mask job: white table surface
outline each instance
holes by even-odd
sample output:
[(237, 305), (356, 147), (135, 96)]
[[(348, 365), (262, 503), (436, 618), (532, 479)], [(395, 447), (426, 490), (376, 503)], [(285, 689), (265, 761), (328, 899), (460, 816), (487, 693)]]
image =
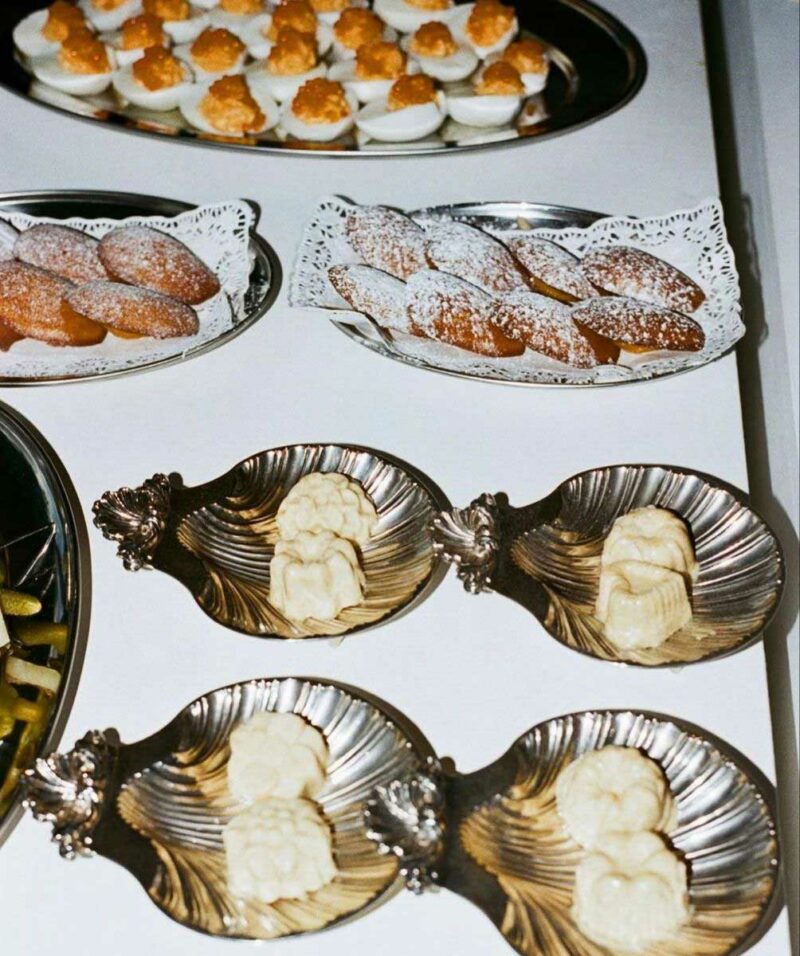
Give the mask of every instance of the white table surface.
[[(255, 451), (296, 441), (346, 441), (385, 449), (427, 471), (457, 505), (484, 491), (505, 490), (518, 505), (535, 499), (575, 472), (597, 465), (629, 461), (673, 463), (710, 472), (742, 487), (747, 482), (734, 356), (690, 374), (652, 383), (596, 391), (519, 389), (455, 380), (386, 361), (353, 344), (324, 319), (287, 309), (285, 293), (271, 313), (235, 342), (200, 359), (144, 376), (78, 386), (4, 391), (0, 397), (29, 417), (52, 442), (74, 480), (88, 519), (92, 502), (104, 490), (138, 482), (157, 471), (180, 471), (189, 485), (209, 480)], [(226, 631), (204, 616), (177, 582), (159, 573), (124, 573), (112, 546), (91, 529), (94, 602), (90, 642), (80, 688), (64, 739), (67, 745), (89, 728), (115, 726), (128, 742), (157, 730), (194, 697), (220, 684), (256, 676), (302, 674), (339, 679), (369, 689), (408, 713), (443, 755), (452, 755), (464, 772), (487, 764), (532, 724), (571, 710), (607, 707), (649, 708), (689, 719), (725, 738), (775, 777), (763, 650), (757, 646), (732, 658), (676, 672), (628, 670), (584, 658), (551, 641), (527, 611), (497, 596), (468, 597), (452, 575), (425, 605), (391, 626), (339, 646), (264, 643)], [(200, 202), (245, 195), (263, 207), (261, 227), (289, 271), (301, 228), (321, 195), (336, 192), (361, 200), (409, 207), (452, 201), (522, 199), (644, 215), (692, 205), (718, 191), (698, 8), (695, 0), (642, 4), (632, 0), (608, 0), (607, 5), (639, 35), (649, 55), (650, 75), (642, 93), (620, 113), (574, 134), (527, 148), (458, 157), (403, 161), (336, 161), (239, 155), (120, 135), (41, 110), (0, 91), (0, 191), (68, 187), (138, 191)], [(159, 913), (127, 872), (103, 859), (68, 864), (59, 858), (45, 827), (25, 818), (0, 854), (0, 949), (5, 956), (40, 953), (189, 954), (228, 954), (230, 945), (189, 932)], [(511, 952), (488, 920), (468, 903), (446, 892), (417, 899), (405, 893), (367, 918), (323, 936), (269, 944), (270, 955), (309, 956), (380, 952), (384, 956), (445, 952), (473, 956)], [(789, 951), (785, 913), (752, 953), (781, 956)]]

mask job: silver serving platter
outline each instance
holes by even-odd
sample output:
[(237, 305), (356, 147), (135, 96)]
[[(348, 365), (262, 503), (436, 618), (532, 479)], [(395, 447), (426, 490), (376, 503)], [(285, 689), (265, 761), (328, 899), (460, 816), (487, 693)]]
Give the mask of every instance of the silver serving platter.
[(649, 956), (729, 956), (745, 952), (766, 933), (782, 908), (775, 788), (747, 758), (705, 730), (674, 718), (648, 712), (590, 711), (547, 720), (528, 731), (496, 763), (466, 776), (432, 763), (427, 770), (402, 777), (376, 789), (366, 808), (369, 833), (384, 853), (398, 857), (409, 889), (417, 893), (440, 885), (471, 901), (489, 917), (512, 947), (523, 956), (607, 956), (608, 951), (585, 938), (570, 913), (575, 868), (581, 856), (580, 847), (565, 834), (556, 808), (555, 783), (561, 770), (582, 753), (608, 745), (635, 747), (656, 761), (666, 773), (678, 810), (678, 827), (667, 838), (689, 867), (692, 916), (676, 938), (646, 950)]
[[(211, 618), (229, 628), (253, 636), (283, 639), (338, 638), (385, 624), (418, 606), (439, 586), (447, 571), (445, 563), (434, 553), (431, 526), (435, 514), (450, 507), (447, 497), (429, 478), (411, 466), (387, 454), (359, 446), (304, 444), (264, 451), (241, 462), (223, 476), (199, 487), (185, 488), (180, 475), (157, 475), (140, 486), (106, 493), (94, 504), (95, 523), (109, 540), (118, 542), (118, 553), (128, 571), (150, 566), (171, 575), (189, 589), (198, 604)], [(341, 472), (361, 483), (379, 513), (379, 526), (361, 554), (366, 583), (364, 604), (344, 610), (335, 621), (306, 621), (302, 625), (287, 621), (269, 602), (270, 564), (278, 534), (274, 518), (281, 501), (301, 477), (313, 471)]]
[[(467, 591), (476, 594), (490, 590), (510, 598), (532, 613), (552, 637), (571, 649), (602, 660), (647, 667), (673, 667), (722, 657), (739, 651), (759, 640), (778, 606), (784, 584), (784, 561), (778, 540), (763, 520), (751, 509), (743, 492), (711, 476), (670, 466), (630, 464), (598, 468), (573, 476), (542, 500), (521, 508), (511, 507), (505, 494), (483, 495), (466, 508), (441, 514), (435, 521), (435, 547), (454, 566)], [(701, 570), (692, 592), (693, 621), (658, 648), (621, 651), (609, 643), (593, 613), (598, 589), (600, 558), (605, 538), (617, 516), (650, 504), (674, 511), (689, 524)]]
[(43, 607), (38, 619), (69, 625), (65, 653), (57, 657), (52, 648), (42, 647), (29, 657), (36, 662), (56, 665), (63, 675), (45, 729), (37, 735), (28, 735), (21, 724), (7, 737), (0, 740), (0, 846), (5, 840), (22, 814), (21, 794), (15, 782), (39, 754), (47, 753), (59, 742), (78, 686), (88, 634), (91, 602), (91, 571), (88, 540), (80, 504), (68, 475), (54, 451), (32, 425), (10, 407), (0, 403), (0, 560), (6, 568), (9, 585), (40, 597)]
[(109, 128), (147, 135), (165, 137), (176, 143), (198, 144), (270, 154), (336, 157), (377, 157), (439, 155), (530, 143), (587, 125), (621, 108), (637, 94), (645, 80), (647, 68), (645, 53), (635, 36), (612, 15), (588, 0), (537, 0), (536, 4), (515, 0), (522, 31), (539, 37), (550, 46), (553, 65), (545, 92), (529, 99), (514, 128), (486, 130), (481, 142), (462, 142), (462, 137), (476, 135), (466, 127), (446, 129), (438, 149), (416, 143), (360, 148), (352, 135), (330, 145), (284, 142), (271, 132), (244, 142), (199, 133), (187, 125), (178, 111), (164, 114), (120, 105), (112, 95), (78, 98), (56, 91), (33, 79), (15, 52), (11, 36), (14, 25), (24, 16), (45, 5), (44, 0), (9, 0), (0, 6), (0, 85), (38, 104), (85, 120), (104, 123)]
[[(388, 900), (404, 887), (396, 860), (381, 855), (366, 835), (363, 819), (364, 803), (374, 787), (421, 768), (433, 754), (431, 746), (410, 721), (377, 698), (347, 685), (304, 678), (280, 678), (248, 681), (209, 692), (186, 707), (163, 729), (136, 744), (121, 744), (115, 731), (90, 732), (68, 753), (41, 758), (26, 777), (26, 804), (37, 818), (53, 823), (53, 838), (65, 858), (98, 854), (119, 863), (134, 875), (156, 905), (177, 922), (210, 935), (242, 939), (272, 939), (319, 931), (358, 918)], [(333, 831), (334, 854), (339, 873), (332, 883), (302, 901), (280, 900), (271, 905), (241, 902), (227, 891), (222, 829), (241, 806), (227, 791), (228, 736), (237, 724), (264, 710), (299, 713), (324, 734), (331, 754), (326, 783), (317, 801)]]
[[(282, 274), (278, 257), (265, 240), (253, 230), (250, 242), (251, 268), (250, 285), (245, 297), (245, 317), (214, 340), (187, 349), (179, 355), (147, 362), (131, 368), (81, 375), (37, 377), (7, 376), (2, 375), (2, 354), (0, 354), (0, 387), (58, 384), (104, 378), (115, 378), (182, 362), (220, 347), (246, 331), (272, 307), (280, 291)], [(13, 212), (58, 219), (67, 219), (71, 217), (124, 219), (133, 216), (175, 216), (195, 208), (192, 204), (170, 199), (130, 193), (89, 190), (62, 190), (7, 193), (0, 194), (0, 218), (4, 212)]]

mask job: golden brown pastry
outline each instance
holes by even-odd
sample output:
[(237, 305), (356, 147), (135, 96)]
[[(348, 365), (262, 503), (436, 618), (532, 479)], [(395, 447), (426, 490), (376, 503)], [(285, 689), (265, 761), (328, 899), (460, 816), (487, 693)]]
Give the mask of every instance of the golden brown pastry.
[(515, 236), (505, 243), (530, 276), (532, 288), (539, 293), (569, 303), (596, 296), (597, 292), (581, 271), (579, 260), (567, 250), (552, 241), (534, 236)]
[(199, 327), (197, 315), (191, 307), (173, 298), (145, 288), (139, 288), (119, 283), (96, 281), (77, 286), (70, 290), (65, 297), (65, 308), (70, 314), (99, 324), (121, 337), (137, 337), (144, 336), (162, 339), (196, 334)]
[(426, 239), (424, 231), (409, 217), (383, 206), (355, 207), (349, 211), (346, 222), (346, 235), (351, 246), (368, 265), (386, 272), (405, 281), (418, 271), (428, 268), (425, 255)]
[(411, 277), (407, 285), (407, 309), (412, 333), (419, 336), (435, 339), (478, 354), (494, 357), (509, 357), (521, 355), (525, 349), (524, 342), (511, 337), (492, 320), (494, 300), (481, 290), (452, 275), (434, 271), (422, 271)]
[(21, 340), (24, 337), (0, 322), (0, 351), (7, 352), (14, 343)]
[(599, 357), (589, 340), (584, 336), (573, 321), (569, 307), (553, 299), (525, 290), (519, 290), (504, 295), (497, 301), (491, 314), (492, 320), (510, 336), (521, 341), (530, 349), (572, 367), (586, 369), (596, 367), (603, 359)]
[(698, 323), (684, 315), (656, 305), (625, 297), (596, 297), (579, 303), (572, 307), (572, 317), (582, 331), (584, 327), (617, 344), (625, 351), (640, 352), (663, 350), (697, 352), (702, 350), (705, 342), (705, 334)]
[(598, 249), (586, 255), (581, 261), (581, 268), (585, 276), (599, 289), (608, 293), (631, 297), (683, 313), (691, 313), (697, 310), (705, 300), (705, 293), (694, 281), (670, 264), (644, 251), (629, 246), (613, 246)]
[(82, 282), (108, 278), (98, 253), (98, 240), (91, 236), (76, 229), (56, 224), (38, 224), (22, 232), (17, 239), (14, 248), (14, 254), (19, 260), (49, 271), (75, 282)]
[(0, 322), (19, 336), (37, 339), (55, 346), (81, 346), (97, 344), (105, 338), (106, 330), (93, 321), (62, 311), (62, 305), (65, 297), (74, 286), (70, 281), (32, 265), (17, 261), (0, 262)]
[(405, 307), (406, 287), (402, 281), (386, 273), (365, 265), (339, 265), (330, 269), (328, 274), (331, 282), (336, 290), (354, 310), (370, 316), (382, 327), (404, 332), (410, 332), (409, 322)]
[(481, 230), (461, 222), (441, 222), (428, 227), (426, 253), (428, 262), (431, 267), (453, 275), (489, 293), (494, 294), (530, 288), (521, 267), (505, 246)]
[(157, 291), (191, 305), (200, 304), (219, 292), (220, 284), (213, 272), (183, 243), (165, 234), (146, 226), (125, 226), (111, 230), (100, 240), (99, 249), (100, 258), (111, 278)]

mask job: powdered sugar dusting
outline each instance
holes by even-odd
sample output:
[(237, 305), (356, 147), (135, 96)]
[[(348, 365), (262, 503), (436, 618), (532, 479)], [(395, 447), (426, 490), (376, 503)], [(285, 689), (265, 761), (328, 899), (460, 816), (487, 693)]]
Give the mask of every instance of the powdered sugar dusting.
[(332, 268), (329, 273), (332, 284), (352, 308), (374, 318), (380, 325), (398, 331), (409, 332), (410, 328), (405, 304), (406, 296), (406, 286), (402, 281), (386, 273), (368, 266), (358, 265), (340, 265)]
[(50, 271), (76, 282), (82, 282), (107, 278), (107, 274), (98, 254), (98, 240), (74, 228), (50, 224), (41, 224), (34, 226), (20, 234), (14, 247), (14, 255), (20, 260)]
[(192, 335), (198, 331), (198, 319), (193, 309), (186, 304), (149, 289), (105, 281), (95, 281), (83, 284), (70, 291), (66, 297), (68, 303), (78, 313), (96, 322), (126, 332), (161, 338)]
[(386, 207), (379, 206), (351, 207), (348, 213), (346, 225), (346, 233), (352, 247), (362, 258), (366, 264), (404, 280), (427, 266), (425, 255), (425, 235), (419, 226), (406, 216)]
[(684, 351), (698, 351), (703, 347), (704, 339), (702, 328), (688, 317), (660, 306), (627, 297), (614, 297), (604, 296), (585, 300), (572, 307), (572, 318), (601, 335), (617, 342), (657, 349)]
[(19, 234), (10, 224), (0, 220), (0, 262), (9, 260), (14, 257), (14, 246)]
[(454, 275), (490, 293), (500, 293), (527, 288), (527, 284), (518, 265), (507, 249), (500, 243), (484, 232), (467, 224), (455, 222), (447, 222), (428, 225), (426, 252), (429, 264), (440, 270)]
[(0, 264), (0, 320), (18, 334), (33, 337), (54, 345), (64, 345), (70, 341), (61, 316), (61, 303), (63, 298), (74, 285), (68, 280), (29, 264), (16, 261), (5, 261)]
[(534, 236), (521, 236), (508, 239), (508, 247), (530, 274), (552, 288), (569, 294), (579, 300), (595, 295), (596, 291), (580, 270), (579, 260), (568, 251), (554, 242)]
[(532, 292), (516, 291), (502, 296), (497, 303), (491, 318), (510, 335), (523, 341), (527, 347), (570, 366), (578, 368), (592, 368), (598, 364), (595, 354), (588, 342), (574, 324), (569, 307), (550, 298)]

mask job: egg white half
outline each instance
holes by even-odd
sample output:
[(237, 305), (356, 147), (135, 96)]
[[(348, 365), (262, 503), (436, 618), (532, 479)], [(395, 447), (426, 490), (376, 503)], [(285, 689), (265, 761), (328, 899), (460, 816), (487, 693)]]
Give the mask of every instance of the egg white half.
[[(266, 35), (270, 27), (272, 19), (271, 14), (263, 14), (251, 18), (250, 22), (239, 35), (247, 47), (251, 57), (257, 60), (265, 59), (269, 54), (274, 44)], [(331, 47), (333, 40), (332, 31), (327, 24), (319, 23), (316, 32), (317, 49), (320, 57), (324, 56)]]
[(467, 126), (478, 127), (491, 127), (504, 126), (510, 124), (521, 108), (523, 97), (516, 95), (481, 95), (466, 91), (462, 93), (449, 93), (447, 99), (447, 112), (457, 122)]
[(445, 22), (453, 16), (456, 9), (451, 0), (449, 8), (442, 10), (425, 10), (414, 6), (402, 0), (375, 0), (373, 6), (374, 12), (380, 16), (388, 25), (402, 33), (412, 33), (425, 23), (434, 22)]
[[(317, 16), (320, 21), (328, 26), (332, 26), (340, 16), (342, 11), (332, 11), (328, 12), (317, 12)], [(368, 0), (350, 0), (347, 7), (364, 8), (368, 8), (370, 4)]]
[[(359, 79), (356, 74), (356, 60), (344, 60), (333, 63), (328, 72), (329, 79), (342, 83), (346, 89), (352, 92), (362, 104), (386, 99), (395, 81), (391, 79), (367, 80)], [(420, 73), (419, 65), (409, 60), (406, 71), (410, 74)]]
[[(113, 48), (117, 64), (120, 67), (128, 66), (135, 62), (143, 56), (146, 48), (121, 49), (121, 32), (102, 35), (101, 38), (107, 45)], [(169, 44), (168, 38), (163, 44), (166, 48)]]
[[(356, 51), (342, 46), (336, 38), (335, 33), (332, 33), (332, 42), (333, 58), (335, 61), (342, 60), (354, 59), (356, 55)], [(387, 42), (396, 42), (398, 38), (397, 32), (386, 24), (381, 39)]]
[(193, 0), (194, 6), (204, 10), (210, 10), (218, 5), (219, 0)]
[[(548, 69), (543, 72), (525, 72), (520, 74), (523, 83), (525, 87), (526, 95), (534, 95), (541, 92), (546, 86), (549, 73), (549, 62)], [(502, 58), (500, 54), (496, 54), (487, 58), (487, 66), (498, 61)]]
[(127, 0), (114, 10), (106, 11), (95, 9), (91, 0), (79, 0), (78, 5), (83, 11), (89, 21), (100, 32), (116, 30), (128, 19), (141, 13), (142, 9), (141, 0)]
[(295, 138), (310, 142), (331, 142), (353, 129), (355, 114), (358, 108), (358, 100), (352, 92), (345, 90), (345, 94), (351, 113), (341, 121), (334, 123), (307, 123), (300, 119), (292, 112), (292, 102), (286, 103), (281, 120), (281, 124), (286, 133)]
[(283, 103), (293, 98), (302, 85), (312, 79), (326, 77), (326, 66), (321, 63), (307, 73), (292, 75), (276, 75), (267, 70), (266, 63), (258, 63), (253, 65), (247, 70), (248, 74), (262, 85), (278, 103)]
[(236, 62), (230, 67), (221, 71), (208, 71), (202, 68), (192, 59), (191, 52), (191, 43), (177, 45), (173, 50), (173, 54), (189, 66), (198, 82), (208, 81), (212, 81), (226, 75), (235, 75), (239, 74), (243, 71), (247, 56), (246, 51), (241, 53)]
[(112, 68), (109, 72), (97, 74), (79, 74), (65, 70), (58, 60), (58, 54), (33, 60), (31, 67), (37, 79), (51, 87), (66, 93), (78, 96), (96, 95), (106, 90), (111, 84), (114, 73), (115, 61), (113, 51), (107, 47), (108, 58)]
[(225, 28), (243, 39), (243, 35), (254, 18), (265, 16), (265, 13), (251, 14), (240, 14), (228, 12), (217, 7), (215, 7), (210, 10), (208, 15), (213, 26)]
[(27, 57), (34, 58), (56, 54), (60, 43), (47, 40), (42, 32), (48, 18), (48, 13), (46, 9), (35, 11), (22, 19), (13, 29), (13, 41), (16, 47)]
[(175, 44), (192, 43), (209, 24), (209, 15), (204, 12), (198, 12), (193, 10), (188, 18), (183, 20), (164, 21), (163, 26), (164, 30)]
[(428, 137), (439, 129), (445, 118), (445, 100), (443, 94), (437, 94), (437, 101), (408, 107), (394, 111), (390, 111), (385, 100), (369, 103), (360, 110), (356, 117), (356, 125), (360, 131), (376, 141), (395, 143), (411, 142)]
[(133, 74), (133, 66), (129, 65), (117, 71), (113, 79), (113, 86), (118, 95), (124, 100), (137, 106), (156, 111), (169, 111), (177, 108), (179, 103), (192, 86), (192, 79), (191, 72), (188, 67), (184, 67), (185, 77), (183, 81), (171, 87), (159, 90), (150, 90), (138, 83)]
[[(202, 131), (223, 136), (235, 136), (236, 134), (222, 131), (212, 126), (200, 111), (199, 107), (202, 100), (206, 96), (213, 81), (192, 84), (179, 103), (179, 109), (186, 120), (194, 127)], [(266, 121), (263, 127), (258, 133), (264, 132), (274, 127), (280, 118), (280, 109), (264, 88), (248, 76), (247, 84), (254, 99), (264, 115)]]
[(468, 34), (466, 29), (468, 21), (475, 3), (468, 3), (457, 7), (455, 12), (448, 23), (457, 41), (461, 44), (469, 46), (481, 59), (485, 59), (493, 54), (502, 53), (515, 38), (519, 30), (519, 26), (516, 16), (512, 25), (506, 33), (496, 42), (487, 47), (483, 47), (473, 43)]
[[(459, 45), (458, 50), (453, 54), (443, 57), (435, 57), (425, 56), (409, 52), (409, 56), (418, 64), (423, 72), (433, 78), (442, 82), (456, 82), (466, 79), (476, 70), (480, 62), (478, 57), (468, 45)], [(407, 37), (403, 45), (406, 50), (411, 45)]]

